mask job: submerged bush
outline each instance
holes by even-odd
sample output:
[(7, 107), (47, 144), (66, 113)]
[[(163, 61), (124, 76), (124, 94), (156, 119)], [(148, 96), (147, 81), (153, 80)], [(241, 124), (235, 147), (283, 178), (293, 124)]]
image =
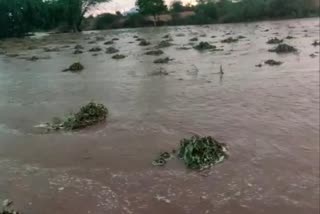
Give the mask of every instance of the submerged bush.
[(172, 45), (169, 40), (164, 40), (160, 42), (157, 46), (157, 48), (164, 48), (172, 46)]
[(74, 63), (68, 67), (69, 68), (63, 70), (63, 72), (69, 71), (74, 72), (79, 72), (83, 70), (84, 68), (84, 67), (81, 63), (77, 62), (75, 63)]
[(201, 169), (206, 168), (218, 163), (222, 162), (227, 156), (226, 149), (225, 145), (220, 143), (210, 136), (206, 137), (202, 137), (195, 135), (189, 139), (185, 139), (181, 140), (179, 153), (179, 157), (184, 161), (186, 166), (192, 169)]
[(297, 52), (297, 49), (295, 47), (285, 44), (279, 44), (276, 48), (269, 50), (270, 52), (283, 53), (290, 53)]
[(279, 44), (283, 42), (283, 40), (279, 39), (275, 37), (276, 38), (272, 38), (267, 41), (267, 44)]
[(221, 41), (223, 43), (231, 43), (238, 42), (239, 39), (237, 38), (228, 37), (228, 38)]
[(148, 51), (144, 54), (147, 55), (151, 55), (158, 56), (163, 54), (165, 53), (161, 50), (150, 50), (152, 51)]
[[(185, 164), (188, 168), (195, 169), (204, 169), (221, 162), (228, 157), (226, 146), (224, 144), (220, 143), (210, 136), (206, 137), (201, 137), (197, 135), (193, 135), (190, 139), (182, 139), (180, 142), (180, 147), (178, 151), (178, 157), (183, 160)], [(159, 157), (152, 162), (153, 165), (158, 166), (164, 166), (167, 162), (176, 152), (174, 149), (171, 154), (167, 152), (161, 153)]]
[(203, 50), (214, 49), (217, 47), (213, 45), (212, 45), (207, 42), (200, 42), (199, 44), (194, 47), (194, 48), (198, 50)]
[(91, 102), (86, 105), (80, 108), (79, 112), (75, 113), (70, 116), (62, 123), (62, 127), (65, 129), (72, 130), (81, 129), (98, 123), (105, 120), (108, 114), (108, 109), (102, 104), (97, 104), (93, 102)]
[(280, 61), (276, 61), (272, 59), (270, 59), (264, 62), (264, 63), (271, 66), (281, 65), (283, 63)]

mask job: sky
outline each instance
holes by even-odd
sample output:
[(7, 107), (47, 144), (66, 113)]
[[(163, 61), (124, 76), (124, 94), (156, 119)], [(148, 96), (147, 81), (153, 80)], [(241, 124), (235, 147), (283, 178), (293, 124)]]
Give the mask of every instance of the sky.
[[(105, 3), (101, 4), (97, 10), (98, 11), (100, 11), (97, 13), (109, 12), (113, 12), (118, 11), (123, 12), (127, 11), (131, 9), (135, 6), (135, 0), (113, 0), (109, 3)], [(197, 0), (182, 0), (183, 3), (193, 3)], [(170, 3), (174, 0), (165, 0), (168, 6)]]

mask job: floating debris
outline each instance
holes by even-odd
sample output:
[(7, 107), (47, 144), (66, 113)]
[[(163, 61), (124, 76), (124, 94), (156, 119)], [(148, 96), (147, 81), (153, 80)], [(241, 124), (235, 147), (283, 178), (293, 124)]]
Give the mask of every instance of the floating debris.
[(120, 39), (118, 38), (113, 38), (112, 41), (118, 41)]
[(183, 139), (180, 143), (179, 156), (184, 162), (186, 166), (192, 169), (203, 169), (219, 163), (223, 161), (224, 159), (228, 157), (227, 152), (226, 146), (224, 144), (220, 143), (210, 136), (206, 137), (201, 137), (196, 135), (188, 139)]
[(243, 39), (247, 37), (240, 35), (236, 38), (241, 39)]
[(275, 37), (276, 38), (272, 38), (267, 41), (267, 44), (279, 44), (283, 42), (283, 40), (279, 39)]
[(165, 70), (166, 69), (161, 68), (160, 69), (155, 71), (151, 73), (151, 76), (166, 76), (170, 74)]
[(152, 164), (155, 166), (164, 166), (171, 157), (170, 153), (166, 152), (164, 152), (160, 154), (158, 158), (153, 161)]
[(314, 53), (310, 54), (309, 56), (313, 58), (317, 57), (318, 56)]
[(45, 47), (43, 50), (46, 52), (57, 52), (61, 50), (57, 47), (49, 48), (50, 47)]
[(151, 55), (158, 56), (163, 54), (165, 53), (161, 50), (153, 50), (146, 52), (145, 55)]
[(126, 57), (126, 56), (121, 54), (117, 54), (111, 57), (114, 59), (118, 59), (116, 60), (121, 59), (122, 59)]
[(142, 46), (147, 46), (151, 44), (151, 43), (144, 39), (141, 39), (139, 45)]
[(83, 70), (84, 68), (84, 67), (80, 62), (76, 62), (69, 66), (69, 68), (63, 70), (63, 72), (69, 71), (74, 72), (79, 72)]
[(200, 51), (203, 50), (214, 49), (217, 47), (213, 45), (212, 45), (207, 42), (200, 42), (198, 45), (194, 46), (194, 48)]
[(182, 47), (178, 47), (177, 50), (188, 50), (192, 48), (193, 47), (187, 46), (180, 46)]
[(318, 40), (316, 40), (311, 44), (316, 47), (316, 46), (320, 46), (320, 41)]
[(189, 40), (190, 41), (198, 41), (198, 38), (196, 37), (194, 37)]
[(170, 57), (164, 57), (166, 58), (161, 58), (154, 60), (154, 63), (157, 64), (163, 64), (167, 63), (173, 59), (168, 58)]
[(286, 39), (294, 39), (296, 37), (291, 36), (287, 36)]
[(277, 66), (282, 64), (284, 63), (280, 61), (276, 61), (272, 59), (270, 59), (264, 62), (264, 63), (271, 66)]
[(221, 41), (223, 43), (231, 43), (238, 42), (239, 39), (238, 38), (228, 37), (228, 38)]
[(258, 67), (262, 67), (262, 64), (260, 63), (254, 66)]
[(297, 49), (295, 47), (285, 44), (279, 44), (276, 48), (268, 50), (270, 51), (268, 52), (275, 52), (279, 54), (284, 53), (290, 53), (297, 52)]
[(97, 46), (98, 47), (94, 47), (90, 49), (89, 48), (89, 52), (98, 52), (103, 50), (101, 48)]
[(105, 53), (108, 54), (112, 54), (120, 52), (119, 51), (119, 50), (113, 47), (108, 47), (110, 48), (107, 48)]

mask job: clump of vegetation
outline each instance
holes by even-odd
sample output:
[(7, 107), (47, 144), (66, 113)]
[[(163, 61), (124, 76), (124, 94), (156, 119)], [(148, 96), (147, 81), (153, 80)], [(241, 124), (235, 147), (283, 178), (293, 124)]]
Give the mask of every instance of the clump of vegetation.
[(157, 46), (157, 48), (164, 48), (172, 46), (172, 45), (168, 40), (164, 40), (160, 42)]
[(280, 61), (276, 61), (272, 59), (270, 59), (264, 62), (264, 63), (271, 66), (277, 66), (282, 64), (282, 62)]
[(170, 38), (170, 34), (167, 34), (162, 37), (163, 38), (167, 39)]
[(45, 47), (43, 50), (46, 52), (57, 52), (61, 50), (57, 47), (49, 48), (51, 47)]
[(213, 45), (212, 45), (207, 42), (200, 42), (199, 44), (194, 47), (196, 49), (200, 51), (205, 50), (214, 49), (217, 47)]
[(107, 48), (105, 53), (108, 54), (112, 54), (120, 52), (119, 51), (119, 50), (113, 47), (108, 47), (110, 48)]
[(97, 46), (98, 47), (94, 47), (90, 49), (89, 48), (89, 52), (98, 52), (102, 50), (101, 48)]
[(279, 44), (283, 42), (283, 40), (279, 39), (275, 37), (276, 38), (272, 38), (267, 41), (267, 44)]
[(158, 56), (163, 54), (165, 53), (161, 50), (152, 50), (145, 53), (147, 55), (151, 55)]
[(139, 45), (142, 46), (146, 46), (150, 45), (150, 42), (146, 41), (148, 40), (142, 39), (141, 38)]
[(315, 40), (312, 44), (314, 46), (320, 46), (320, 41), (319, 40)]
[(198, 38), (196, 37), (194, 37), (189, 40), (190, 41), (198, 41)]
[(115, 43), (113, 42), (115, 41), (112, 40), (104, 42), (104, 45), (110, 45)]
[(154, 63), (157, 64), (163, 64), (167, 63), (173, 59), (168, 58), (170, 57), (164, 57), (166, 58), (161, 58), (154, 60)]
[(78, 44), (79, 45), (75, 45), (74, 49), (77, 50), (81, 50), (85, 48), (83, 46)]
[(202, 137), (195, 135), (189, 139), (185, 139), (181, 140), (179, 152), (179, 156), (184, 162), (186, 166), (192, 169), (202, 169), (207, 168), (215, 164), (222, 162), (227, 157), (227, 153), (226, 146), (220, 143), (210, 136), (206, 137)]
[(239, 39), (238, 38), (228, 37), (228, 38), (221, 41), (223, 43), (231, 43), (238, 42)]
[(156, 159), (151, 163), (155, 166), (164, 166), (171, 157), (171, 154), (167, 152), (164, 152), (160, 154), (159, 156), (160, 157)]
[(69, 66), (69, 68), (63, 70), (63, 72), (69, 71), (74, 72), (78, 72), (83, 70), (84, 68), (84, 67), (80, 62), (76, 62)]
[(116, 60), (121, 59), (122, 59), (126, 57), (126, 56), (121, 54), (117, 54), (111, 57), (114, 59), (118, 59)]
[(71, 130), (75, 130), (84, 128), (96, 124), (105, 120), (108, 114), (108, 109), (102, 104), (97, 104), (93, 102), (91, 102), (86, 105), (80, 108), (79, 112), (76, 113), (66, 118), (66, 120), (61, 123), (61, 127), (63, 127), (63, 129)]
[(296, 37), (291, 36), (287, 36), (286, 39), (294, 39)]
[[(221, 162), (228, 157), (226, 145), (220, 143), (211, 136), (203, 137), (197, 135), (193, 135), (190, 139), (182, 139), (180, 142), (180, 147), (178, 151), (178, 157), (183, 160), (185, 164), (188, 168), (202, 170), (210, 167)], [(153, 165), (158, 166), (164, 166), (168, 160), (172, 158), (176, 152), (174, 149), (171, 154), (167, 152), (161, 153), (159, 157), (152, 162)]]
[(297, 52), (297, 49), (295, 47), (285, 44), (279, 44), (276, 48), (268, 50), (271, 52), (275, 52), (279, 54), (284, 53), (292, 53)]

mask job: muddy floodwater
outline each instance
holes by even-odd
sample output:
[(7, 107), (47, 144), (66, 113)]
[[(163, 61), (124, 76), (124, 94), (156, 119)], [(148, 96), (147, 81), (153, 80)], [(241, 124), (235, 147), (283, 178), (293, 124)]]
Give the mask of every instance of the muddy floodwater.
[[(319, 46), (312, 46), (313, 40), (319, 40), (319, 18), (296, 20), (201, 26), (188, 26), (114, 30), (76, 34), (37, 34), (31, 38), (2, 40), (0, 46), (0, 200), (10, 199), (14, 201), (14, 207), (26, 214), (226, 214), (317, 214), (319, 210)], [(194, 135), (212, 135), (219, 141), (228, 145), (230, 154), (229, 159), (207, 171), (201, 172), (188, 170), (180, 160), (173, 158), (165, 167), (155, 167), (151, 163), (162, 152), (178, 148), (180, 139)], [(34, 126), (58, 116), (64, 117), (90, 101), (106, 104), (110, 112), (107, 122), (77, 132), (45, 132)], [(277, 46), (266, 42), (275, 36), (298, 49), (297, 53), (279, 54), (267, 51)], [(168, 34), (172, 37), (172, 46), (160, 49), (165, 53), (159, 56), (144, 55), (151, 50)], [(191, 47), (204, 40), (221, 50), (198, 51)], [(78, 60), (86, 68), (80, 73), (60, 72)], [(104, 51), (109, 47), (116, 47), (126, 58), (116, 60)], [(154, 64), (153, 60), (167, 57), (171, 59), (167, 64)], [(152, 44), (146, 46), (140, 46), (135, 37), (144, 38)], [(242, 36), (236, 43), (221, 43), (223, 39)], [(270, 59), (281, 61), (281, 65), (273, 66), (263, 63)], [(76, 44), (83, 45), (83, 54), (73, 54)], [(103, 51), (89, 52), (92, 47), (100, 46)], [(194, 37), (199, 39), (191, 44), (189, 40)], [(103, 44), (117, 37), (112, 44)], [(219, 74), (222, 65), (224, 75)]]

